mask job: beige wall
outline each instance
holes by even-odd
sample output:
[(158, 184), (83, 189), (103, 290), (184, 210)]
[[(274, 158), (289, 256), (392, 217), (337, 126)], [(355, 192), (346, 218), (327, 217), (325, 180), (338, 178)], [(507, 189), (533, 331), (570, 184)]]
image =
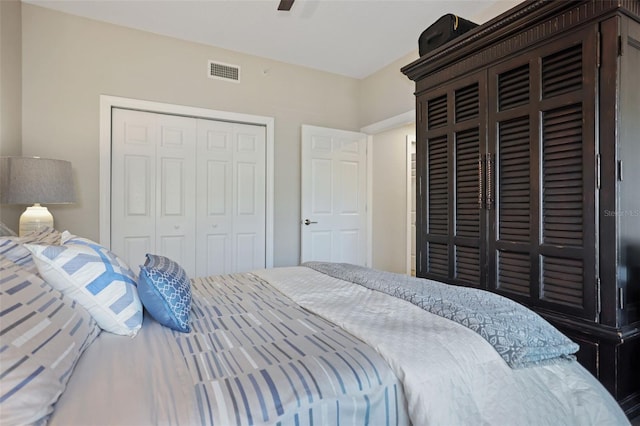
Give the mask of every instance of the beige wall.
[(404, 66), (418, 59), (417, 40), (416, 38), (416, 50), (401, 58), (361, 81), (359, 102), (360, 106), (360, 122), (363, 127), (407, 112), (415, 109), (414, 82), (409, 79), (399, 70)]
[[(72, 161), (76, 179), (78, 203), (70, 206), (51, 206), (58, 227), (98, 240), (98, 207), (99, 96), (103, 94), (273, 117), (275, 121), (275, 235), (274, 262), (275, 266), (297, 264), (299, 260), (300, 202), (300, 125), (307, 124), (351, 130), (358, 130), (358, 80), (216, 48), (98, 22), (23, 3), (22, 11), (23, 97), (22, 155), (38, 155)], [(241, 84), (231, 83), (206, 78), (208, 59), (241, 66)]]
[[(57, 12), (12, 0), (0, 0), (0, 28), (2, 35), (0, 58), (2, 101), (0, 105), (0, 133), (9, 132), (13, 136), (1, 139), (11, 142), (0, 149), (1, 155), (37, 155), (70, 160), (73, 164), (77, 187), (78, 202), (70, 206), (51, 206), (58, 227), (98, 240), (98, 182), (99, 96), (103, 94), (275, 117), (275, 232), (274, 265), (296, 265), (299, 259), (300, 215), (300, 124), (306, 124), (355, 130), (414, 109), (413, 84), (399, 69), (417, 58), (417, 49), (363, 80), (358, 80), (216, 48), (98, 22)], [(386, 202), (404, 197), (405, 151), (403, 129), (374, 137), (374, 226), (373, 230), (374, 266), (403, 272), (405, 255), (404, 202)], [(207, 79), (206, 64), (209, 59), (240, 65), (242, 82), (236, 84)], [(468, 18), (481, 23), (516, 4), (519, 0), (499, 0), (480, 15)], [(22, 88), (22, 94), (4, 91), (5, 87)], [(17, 214), (12, 214), (9, 224), (17, 229)], [(8, 102), (13, 108), (8, 112), (4, 109)], [(4, 211), (13, 210), (13, 206), (3, 206)], [(6, 122), (23, 124), (6, 127)], [(382, 180), (377, 170), (384, 171)]]
[(372, 165), (374, 171), (385, 171), (381, 173), (374, 173), (372, 185), (373, 199), (372, 203), (373, 237), (373, 259), (372, 267), (393, 272), (406, 273), (407, 229), (407, 186), (406, 135), (415, 135), (415, 124), (410, 124), (374, 135), (372, 147), (373, 154)]
[[(21, 155), (21, 112), (22, 108), (21, 101), (21, 9), (19, 0), (0, 0), (0, 156), (16, 156)], [(0, 222), (11, 224), (11, 229), (17, 229), (18, 218), (23, 208), (18, 206), (2, 205), (0, 209)]]
[(20, 155), (21, 151), (21, 28), (21, 9), (19, 0), (2, 0), (0, 4), (0, 155)]
[[(360, 81), (359, 100), (360, 123), (362, 127), (402, 114), (415, 108), (414, 83), (401, 73), (401, 68), (418, 59), (418, 38), (420, 34), (416, 34), (416, 49), (410, 53), (398, 59), (377, 72)], [(485, 8), (474, 16), (464, 17), (474, 22), (481, 24), (491, 19), (521, 2), (521, 0), (496, 0)]]

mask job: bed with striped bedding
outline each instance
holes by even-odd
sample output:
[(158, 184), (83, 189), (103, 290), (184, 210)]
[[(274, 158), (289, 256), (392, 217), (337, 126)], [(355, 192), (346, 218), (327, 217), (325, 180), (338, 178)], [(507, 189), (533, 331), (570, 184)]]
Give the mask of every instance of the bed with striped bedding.
[(50, 425), (91, 424), (117, 425), (138, 424), (230, 425), (274, 424), (283, 425), (367, 424), (396, 425), (409, 424), (402, 385), (384, 360), (371, 347), (333, 323), (302, 308), (256, 274), (233, 274), (192, 279), (191, 333), (179, 333), (162, 326), (145, 316), (143, 328), (134, 339), (103, 332), (81, 359), (50, 421)]
[(599, 382), (573, 359), (513, 369), (487, 340), (468, 327), (428, 311), (405, 300), (302, 266), (192, 279), (193, 298), (190, 333), (178, 333), (145, 316), (142, 329), (134, 339), (103, 332), (83, 354), (50, 420), (51, 425), (290, 425), (480, 425), (581, 425), (628, 424), (623, 412)]

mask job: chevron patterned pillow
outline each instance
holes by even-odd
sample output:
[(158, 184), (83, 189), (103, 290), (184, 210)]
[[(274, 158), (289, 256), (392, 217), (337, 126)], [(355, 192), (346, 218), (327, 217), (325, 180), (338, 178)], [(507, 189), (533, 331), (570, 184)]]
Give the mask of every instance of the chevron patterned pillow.
[(26, 248), (31, 251), (40, 275), (53, 287), (76, 301), (87, 309), (102, 329), (115, 334), (135, 336), (141, 327), (143, 318), (142, 307), (137, 290), (136, 276), (124, 261), (109, 250), (90, 240), (78, 237), (72, 237), (59, 246), (52, 246), (25, 244)]
[(154, 319), (160, 323), (174, 330), (185, 332), (190, 332), (191, 288), (189, 279), (183, 268), (177, 263), (165, 257), (151, 254), (147, 254), (145, 264), (141, 266), (138, 287), (140, 298), (144, 306)]

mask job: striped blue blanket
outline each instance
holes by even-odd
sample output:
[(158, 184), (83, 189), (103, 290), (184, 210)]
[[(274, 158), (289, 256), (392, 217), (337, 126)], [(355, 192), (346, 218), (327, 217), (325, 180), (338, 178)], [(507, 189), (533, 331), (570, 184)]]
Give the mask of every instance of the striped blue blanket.
[(360, 424), (392, 425), (408, 423), (402, 386), (382, 358), (371, 348), (339, 327), (303, 309), (260, 278), (250, 274), (236, 274), (192, 279), (192, 333), (173, 333), (194, 383), (201, 423), (209, 425), (293, 424)]
[(540, 316), (522, 305), (496, 294), (481, 290), (450, 285), (434, 281), (347, 264), (318, 262), (308, 262), (302, 265), (333, 277), (347, 281), (403, 299), (429, 312), (454, 321), (476, 332), (489, 342), (510, 367), (519, 368), (556, 362), (563, 360), (574, 359), (573, 355), (580, 347), (561, 333)]

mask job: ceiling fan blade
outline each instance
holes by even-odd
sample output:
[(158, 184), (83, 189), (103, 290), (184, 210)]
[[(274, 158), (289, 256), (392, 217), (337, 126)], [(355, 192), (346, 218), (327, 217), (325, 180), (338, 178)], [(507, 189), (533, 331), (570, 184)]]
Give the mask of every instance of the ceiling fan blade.
[(294, 0), (281, 0), (278, 7), (278, 10), (287, 11), (289, 11), (291, 8), (294, 2)]

